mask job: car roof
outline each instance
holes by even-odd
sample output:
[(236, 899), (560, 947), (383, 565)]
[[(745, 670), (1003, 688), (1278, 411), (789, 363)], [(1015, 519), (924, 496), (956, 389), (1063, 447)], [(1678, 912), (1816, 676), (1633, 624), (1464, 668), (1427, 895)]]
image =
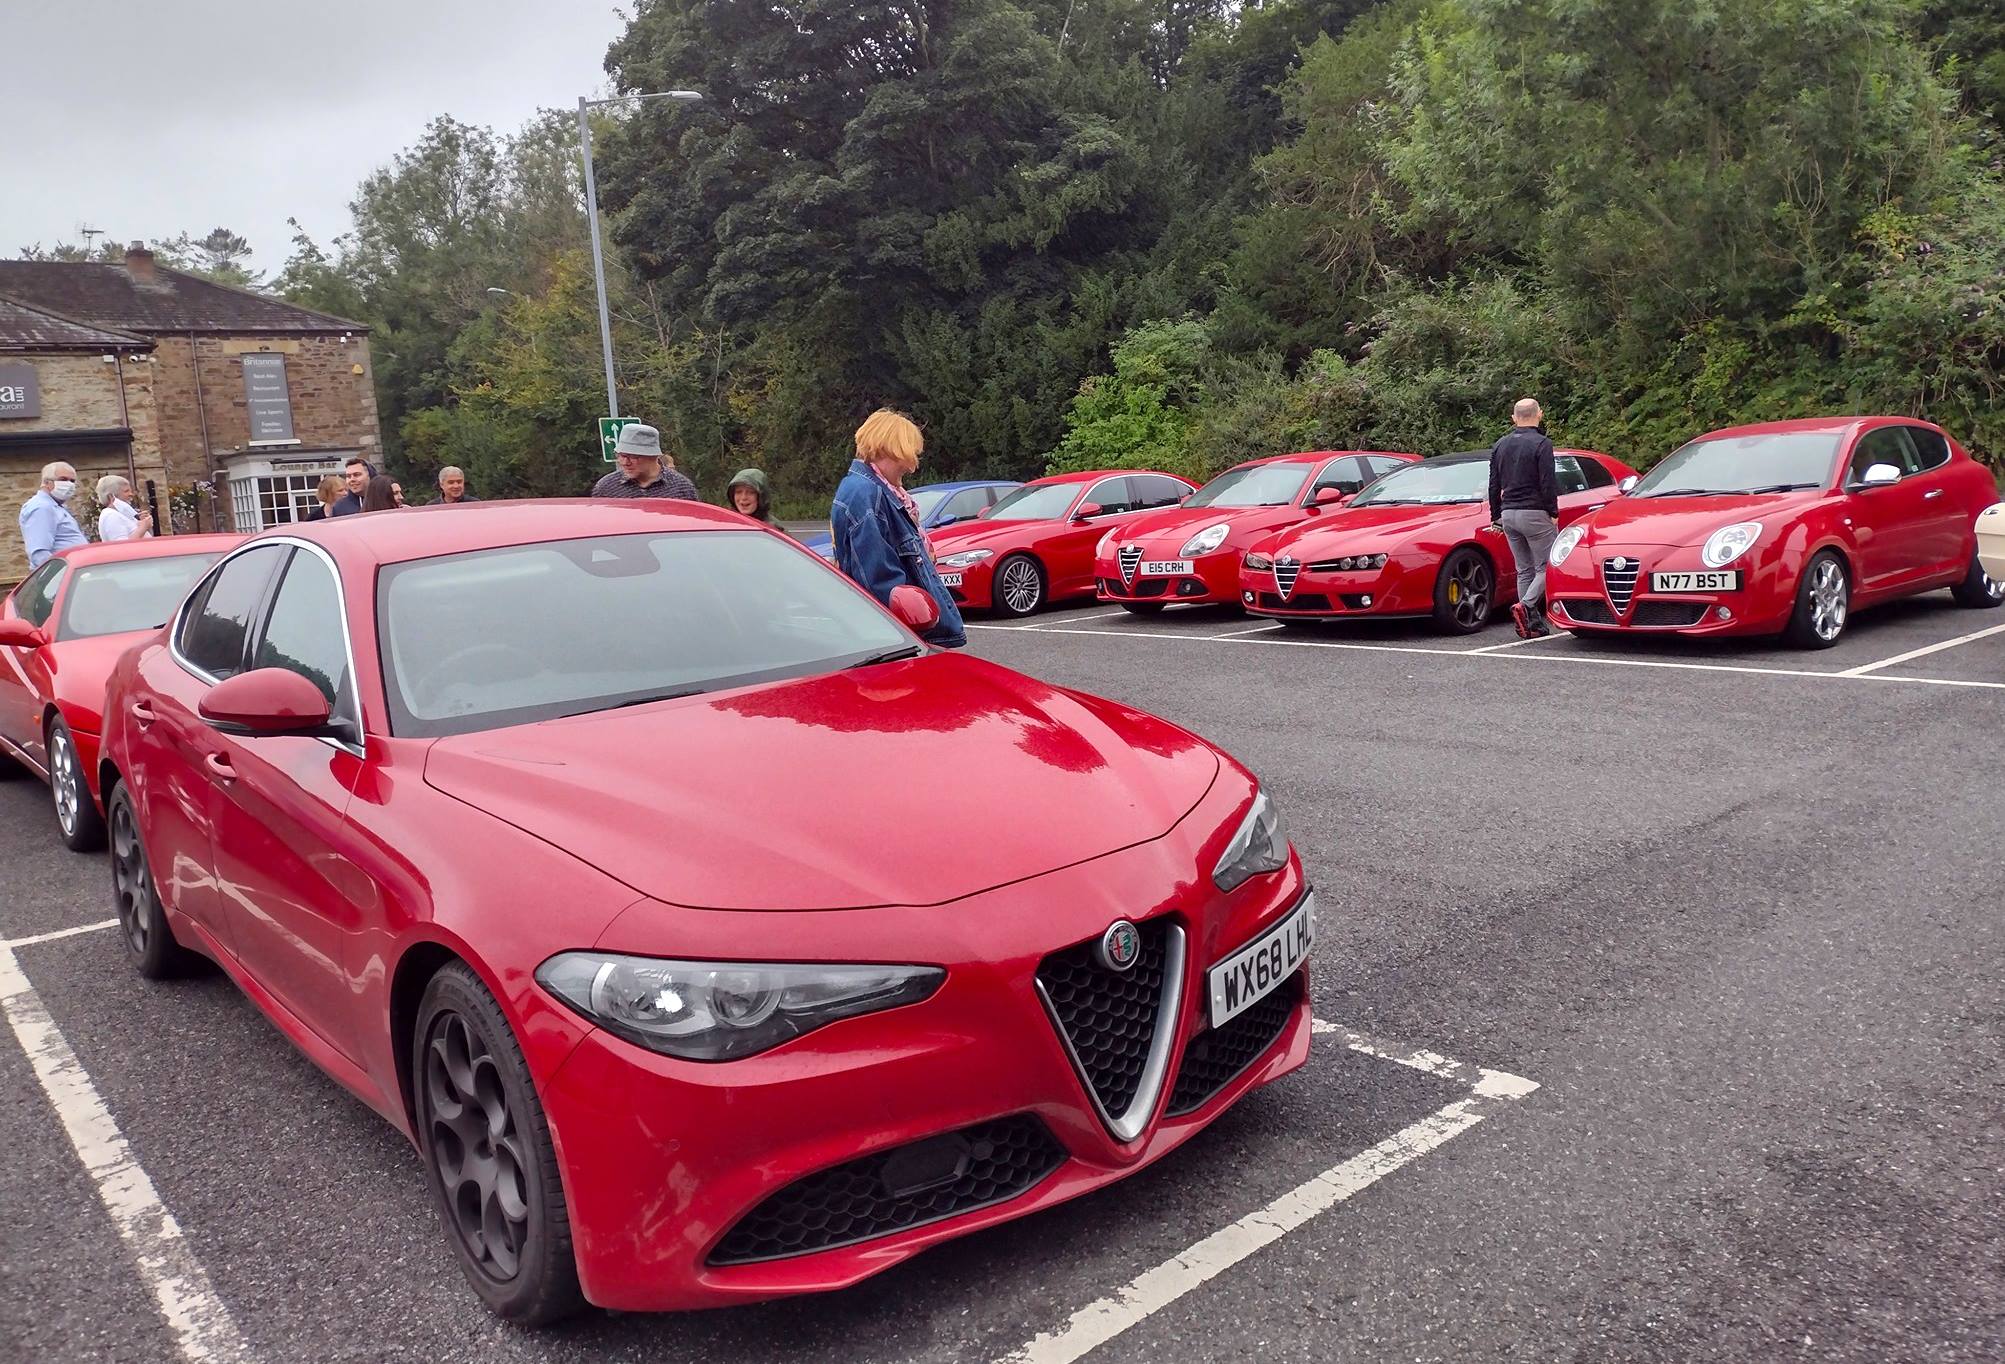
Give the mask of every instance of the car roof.
[(1411, 461), (1418, 457), (1409, 452), (1363, 449), (1332, 449), (1283, 453), (1246, 460), (1232, 465), (1231, 469), (1245, 468), (1286, 461), (1319, 461), (1342, 456), (1381, 456), (1396, 457)]
[(1882, 415), (1847, 415), (1843, 416), (1825, 416), (1740, 425), (1709, 431), (1693, 439), (1700, 439), (1777, 434), (1842, 434), (1862, 425), (1894, 423), (1925, 426), (1941, 430), (1935, 423), (1912, 417)]
[(96, 542), (72, 547), (62, 552), (64, 560), (74, 566), (81, 567), (104, 563), (189, 554), (225, 552), (244, 542), (247, 536), (233, 533), (189, 533), (110, 542)]
[(910, 492), (929, 491), (957, 491), (972, 488), (995, 486), (1013, 487), (1021, 485), (1019, 480), (998, 480), (968, 480), (936, 482), (909, 489)]
[(500, 547), (604, 535), (758, 529), (756, 524), (730, 510), (678, 499), (627, 499), (556, 498), (430, 505), (348, 515), (276, 528), (259, 538), (282, 536), (318, 544), (338, 559), (392, 563)]

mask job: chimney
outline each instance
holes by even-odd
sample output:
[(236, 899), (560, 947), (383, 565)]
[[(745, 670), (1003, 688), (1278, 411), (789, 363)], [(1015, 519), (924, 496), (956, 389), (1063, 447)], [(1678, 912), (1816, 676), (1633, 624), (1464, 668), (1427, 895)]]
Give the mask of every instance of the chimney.
[(125, 268), (136, 282), (144, 284), (154, 283), (157, 279), (154, 254), (140, 241), (133, 241), (128, 246), (125, 256)]

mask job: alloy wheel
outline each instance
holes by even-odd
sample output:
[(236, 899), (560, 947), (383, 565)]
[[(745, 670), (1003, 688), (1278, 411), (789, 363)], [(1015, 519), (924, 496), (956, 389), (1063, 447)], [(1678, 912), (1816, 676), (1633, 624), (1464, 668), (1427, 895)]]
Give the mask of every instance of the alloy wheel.
[(1460, 561), (1451, 573), (1447, 596), (1457, 625), (1473, 628), (1487, 620), (1491, 585), (1489, 569), (1481, 560), (1471, 556)]
[(519, 1136), (499, 1066), (481, 1032), (460, 1013), (448, 1010), (435, 1016), (428, 1032), (424, 1078), (430, 1155), (446, 1196), (453, 1228), (481, 1273), (498, 1282), (513, 1280), (519, 1270), (531, 1232), (526, 1152)]
[(145, 957), (151, 933), (150, 911), (152, 890), (149, 870), (130, 804), (122, 799), (113, 804), (111, 835), (116, 910), (121, 930), (135, 956)]
[(1037, 606), (1042, 591), (1037, 569), (1029, 560), (1017, 558), (1004, 565), (998, 586), (998, 590), (1007, 608), (1014, 614), (1027, 614)]
[(66, 731), (57, 725), (50, 733), (51, 785), (55, 808), (60, 827), (66, 836), (75, 836), (80, 808), (78, 765), (73, 745)]
[(1819, 639), (1828, 642), (1837, 638), (1845, 624), (1848, 608), (1848, 590), (1844, 571), (1835, 560), (1827, 558), (1818, 564), (1811, 582), (1812, 628)]

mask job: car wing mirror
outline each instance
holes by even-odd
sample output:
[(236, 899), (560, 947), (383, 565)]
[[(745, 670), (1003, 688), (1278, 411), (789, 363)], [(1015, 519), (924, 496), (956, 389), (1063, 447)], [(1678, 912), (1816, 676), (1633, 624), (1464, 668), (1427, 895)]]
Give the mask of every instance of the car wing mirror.
[(240, 673), (217, 684), (205, 694), (197, 707), (202, 718), (223, 733), (258, 736), (289, 735), (317, 736), (326, 730), (331, 712), (327, 698), (315, 684), (290, 669), (268, 667)]
[(47, 637), (41, 629), (20, 616), (0, 620), (0, 644), (26, 650), (40, 649), (48, 643)]
[(1103, 513), (1103, 508), (1099, 503), (1087, 502), (1080, 505), (1075, 511), (1071, 519), (1074, 524), (1081, 524)]
[(1626, 495), (1633, 491), (1640, 481), (1639, 477), (1635, 475), (1629, 475), (1620, 480), (1617, 486), (1619, 494)]
[(1311, 507), (1340, 506), (1348, 502), (1354, 494), (1354, 490), (1347, 490), (1337, 485), (1331, 485), (1319, 489), (1312, 495)]
[(910, 583), (893, 588), (888, 605), (894, 616), (915, 633), (923, 633), (936, 625), (940, 615), (938, 603), (929, 592)]
[(1868, 490), (1892, 485), (1900, 481), (1902, 475), (1898, 466), (1887, 463), (1875, 463), (1869, 467), (1861, 478), (1851, 486), (1856, 490)]

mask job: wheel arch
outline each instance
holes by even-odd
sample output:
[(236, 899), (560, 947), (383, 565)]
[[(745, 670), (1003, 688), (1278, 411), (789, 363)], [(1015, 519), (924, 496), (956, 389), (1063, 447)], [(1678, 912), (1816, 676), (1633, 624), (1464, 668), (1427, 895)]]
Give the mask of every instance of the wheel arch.
[(399, 957), (392, 973), (389, 994), (390, 1041), (399, 1102), (410, 1134), (417, 1138), (412, 1050), (419, 1006), (428, 982), (445, 966), (460, 961), (485, 979), (485, 972), (455, 948), (437, 939), (421, 939), (410, 943)]

